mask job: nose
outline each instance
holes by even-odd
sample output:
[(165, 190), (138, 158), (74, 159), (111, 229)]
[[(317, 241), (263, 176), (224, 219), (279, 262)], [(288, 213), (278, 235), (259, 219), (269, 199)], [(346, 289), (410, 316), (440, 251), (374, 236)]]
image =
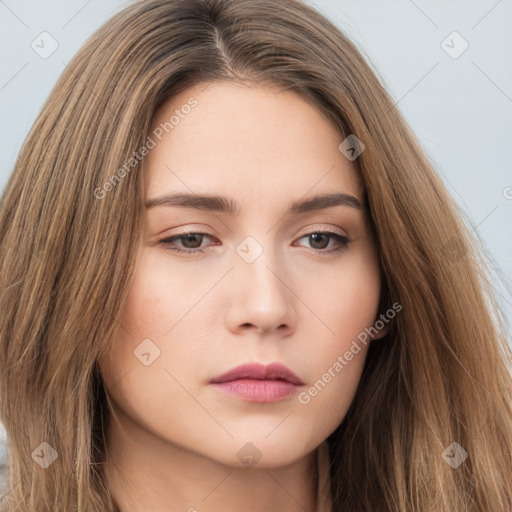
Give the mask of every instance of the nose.
[(231, 279), (229, 285), (229, 294), (228, 309), (225, 320), (228, 329), (232, 332), (239, 334), (252, 330), (260, 334), (277, 332), (282, 336), (287, 336), (294, 332), (297, 318), (295, 307), (296, 297), (294, 293), (290, 275), (285, 266), (274, 257), (271, 250), (264, 250), (256, 260), (250, 263), (237, 255), (235, 258), (234, 269), (231, 273)]

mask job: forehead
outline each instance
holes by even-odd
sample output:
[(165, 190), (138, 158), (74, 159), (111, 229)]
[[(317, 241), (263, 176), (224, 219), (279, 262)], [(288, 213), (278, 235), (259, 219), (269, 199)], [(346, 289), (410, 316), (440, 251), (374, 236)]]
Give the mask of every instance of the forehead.
[(198, 192), (243, 197), (242, 202), (256, 207), (261, 201), (279, 203), (307, 195), (336, 191), (362, 198), (362, 188), (354, 165), (337, 149), (343, 137), (327, 118), (311, 102), (292, 92), (269, 86), (256, 87), (224, 82), (195, 85), (173, 97), (160, 107), (153, 118), (151, 136), (156, 144), (146, 158), (147, 197), (152, 197), (171, 192)]

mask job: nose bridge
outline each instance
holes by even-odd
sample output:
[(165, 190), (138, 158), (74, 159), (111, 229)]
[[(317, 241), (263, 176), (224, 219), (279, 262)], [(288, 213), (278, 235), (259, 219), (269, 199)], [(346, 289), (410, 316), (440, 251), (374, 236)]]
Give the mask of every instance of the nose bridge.
[(293, 296), (289, 288), (287, 273), (283, 260), (280, 256), (279, 248), (274, 247), (272, 233), (263, 233), (248, 236), (241, 241), (236, 248), (235, 268), (234, 277), (236, 291), (233, 298), (238, 302), (231, 305), (236, 313), (237, 323), (240, 325), (249, 323), (265, 330), (278, 327), (283, 324), (290, 324), (292, 320), (290, 314), (293, 308), (291, 303)]
[(278, 248), (273, 246), (272, 236), (268, 233), (254, 236), (250, 235), (243, 239), (236, 248), (237, 257), (236, 266), (238, 270), (239, 277), (253, 289), (261, 293), (273, 295), (276, 291), (282, 293), (280, 289), (284, 286), (281, 280), (275, 275), (280, 273), (280, 269), (285, 268), (280, 259)]

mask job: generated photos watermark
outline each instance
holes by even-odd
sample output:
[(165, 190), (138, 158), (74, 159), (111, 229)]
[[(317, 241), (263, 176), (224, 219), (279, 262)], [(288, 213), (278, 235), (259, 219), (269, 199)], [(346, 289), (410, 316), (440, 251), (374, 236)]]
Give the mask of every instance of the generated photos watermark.
[(299, 402), (304, 405), (310, 403), (311, 399), (319, 394), (349, 363), (362, 349), (359, 343), (366, 346), (372, 337), (376, 336), (396, 315), (396, 314), (402, 310), (402, 305), (396, 301), (385, 313), (381, 314), (379, 318), (372, 327), (366, 329), (357, 335), (357, 340), (353, 340), (350, 349), (346, 351), (343, 355), (339, 355), (336, 360), (316, 382), (305, 391), (299, 393), (297, 397)]
[(161, 141), (164, 135), (170, 133), (180, 122), (180, 120), (185, 118), (198, 104), (197, 98), (191, 97), (187, 101), (180, 109), (175, 109), (174, 114), (165, 122), (158, 125), (147, 138), (143, 146), (133, 153), (133, 155), (104, 183), (102, 187), (99, 187), (94, 190), (94, 195), (96, 199), (101, 199), (105, 198), (107, 192), (111, 191), (140, 161), (156, 146), (157, 142), (155, 139)]

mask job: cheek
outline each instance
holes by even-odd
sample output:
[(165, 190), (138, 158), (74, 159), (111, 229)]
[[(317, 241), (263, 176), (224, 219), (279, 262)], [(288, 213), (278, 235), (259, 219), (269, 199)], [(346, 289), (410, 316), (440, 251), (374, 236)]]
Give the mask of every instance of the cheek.
[(297, 396), (294, 410), (296, 417), (301, 419), (302, 428), (309, 428), (314, 433), (309, 440), (310, 447), (314, 447), (314, 441), (320, 439), (326, 439), (342, 422), (354, 398), (361, 376), (368, 347), (362, 346), (356, 355), (352, 354), (350, 362), (344, 357), (345, 351), (333, 350), (329, 357), (324, 357), (317, 361), (317, 374)]
[(209, 289), (210, 283), (194, 280), (192, 265), (184, 271), (172, 266), (169, 259), (154, 251), (143, 251), (135, 271), (134, 279), (125, 303), (120, 325), (111, 348), (99, 361), (100, 369), (107, 388), (118, 405), (131, 416), (141, 419), (153, 417), (156, 411), (162, 412), (162, 404), (158, 402), (168, 394), (179, 391), (179, 384), (171, 377), (170, 373), (180, 382), (189, 382), (191, 372), (205, 357), (211, 326), (206, 322), (198, 322), (193, 318), (196, 312), (193, 307)]
[(353, 399), (360, 380), (371, 338), (368, 329), (375, 324), (380, 296), (380, 277), (377, 261), (372, 250), (355, 252), (340, 259), (340, 263), (335, 272), (326, 270), (316, 274), (309, 284), (316, 283), (316, 292), (308, 294), (305, 300), (321, 321), (312, 317), (308, 324), (311, 331), (307, 339), (318, 339), (318, 343), (311, 343), (304, 347), (303, 356), (310, 370), (306, 389), (298, 397), (298, 403), (307, 410), (310, 417), (322, 418), (322, 435), (328, 436), (342, 421)]
[[(356, 337), (362, 331), (374, 323), (377, 315), (380, 296), (381, 282), (377, 259), (373, 247), (365, 243), (359, 247), (348, 251), (331, 265), (318, 265), (313, 273), (304, 267), (297, 275), (308, 276), (301, 280), (300, 296), (309, 307), (310, 311), (317, 316), (317, 325), (322, 329), (319, 335), (330, 340), (328, 344), (332, 349), (342, 350), (346, 341)], [(309, 324), (313, 324), (312, 319)]]
[[(193, 263), (189, 264), (177, 263), (162, 250), (144, 250), (135, 270), (134, 280), (125, 304), (121, 325), (130, 336), (142, 339), (169, 340), (173, 338), (177, 330), (187, 324), (190, 312), (194, 313), (196, 306), (206, 294), (218, 278), (218, 273), (204, 271), (202, 275), (198, 273), (198, 266)], [(193, 326), (196, 333), (198, 325)]]

